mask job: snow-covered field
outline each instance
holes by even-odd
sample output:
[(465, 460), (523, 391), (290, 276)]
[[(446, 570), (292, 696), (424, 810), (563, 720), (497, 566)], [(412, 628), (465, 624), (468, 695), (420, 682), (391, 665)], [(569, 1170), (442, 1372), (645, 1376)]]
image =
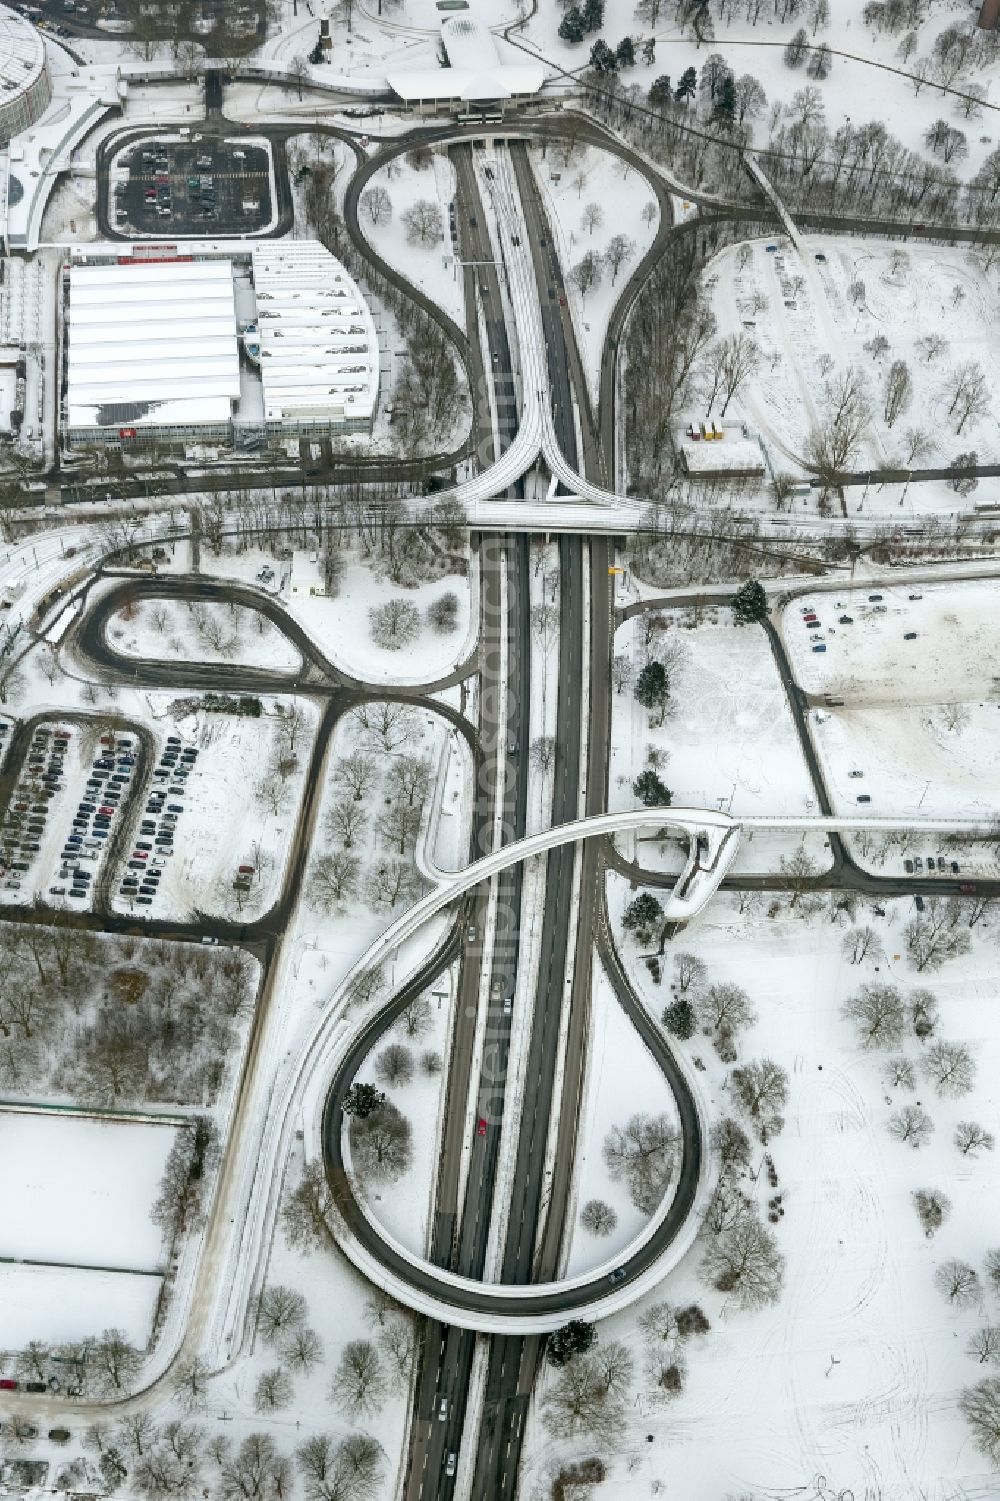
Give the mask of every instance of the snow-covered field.
[[(567, 284), (567, 291), (592, 399), (596, 401), (600, 375), (601, 353), (611, 313), (634, 268), (655, 237), (659, 219), (658, 203), (639, 174), (615, 157), (592, 146), (580, 148), (567, 166), (551, 149), (531, 148), (530, 156), (553, 227)], [(585, 294), (581, 293), (570, 272), (590, 250), (602, 260), (603, 269), (597, 283)], [(618, 236), (624, 236), (630, 247), (617, 269), (607, 263), (608, 244)], [(599, 211), (599, 220), (592, 214), (594, 204)], [(589, 210), (594, 221), (583, 219)]]
[[(611, 1259), (643, 1230), (648, 1217), (633, 1204), (624, 1181), (612, 1179), (602, 1152), (606, 1136), (614, 1126), (624, 1127), (630, 1117), (638, 1113), (654, 1117), (665, 1113), (677, 1127), (676, 1103), (665, 1079), (620, 1005), (599, 963), (595, 959), (590, 1052), (591, 1067), (580, 1131), (575, 1189), (576, 1214), (565, 1275), (574, 1276)], [(599, 1199), (611, 1206), (617, 1216), (617, 1224), (607, 1236), (596, 1236), (580, 1224), (580, 1212), (588, 1200)], [(628, 1078), (627, 1095), (622, 1089), (622, 1079)]]
[(0, 1349), (18, 1348), (31, 1339), (63, 1341), (98, 1334), (107, 1327), (122, 1327), (137, 1345), (145, 1344), (160, 1286), (164, 1252), (160, 1230), (150, 1221), (150, 1211), (175, 1133), (171, 1126), (36, 1113), (4, 1112), (0, 1116), (0, 1259)]
[(301, 667), (301, 655), (287, 637), (262, 615), (241, 606), (230, 607), (211, 602), (193, 601), (189, 603), (169, 599), (135, 603), (109, 621), (109, 637), (119, 652), (141, 658), (204, 661), (256, 666), (264, 669), (294, 671)]
[[(391, 204), (391, 216), (376, 225), (366, 208), (363, 194), (358, 216), (362, 230), (373, 246), (392, 266), (430, 295), (461, 325), (465, 317), (463, 282), (460, 271), (453, 266), (454, 247), (449, 234), (449, 204), (454, 198), (454, 172), (446, 153), (435, 152), (431, 165), (417, 169), (404, 157), (388, 165), (370, 179), (366, 192), (381, 188), (388, 193)], [(441, 216), (442, 235), (428, 237), (425, 243), (411, 238), (403, 219), (414, 204), (425, 200), (436, 206)]]
[[(845, 699), (844, 705), (812, 711), (810, 729), (823, 761), (829, 787), (841, 809), (855, 804), (858, 795), (870, 796), (872, 813), (992, 819), (1000, 796), (1000, 775), (994, 750), (1000, 713), (996, 671), (1000, 656), (997, 586), (989, 581), (847, 590), (835, 597), (816, 596), (818, 610), (825, 653), (814, 653), (797, 601), (784, 611), (782, 631), (797, 679), (811, 695)], [(839, 615), (851, 615), (852, 624), (840, 624)]]
[[(313, 636), (323, 653), (341, 670), (366, 682), (388, 685), (415, 685), (443, 678), (472, 653), (478, 628), (478, 611), (472, 600), (478, 586), (468, 578), (451, 574), (411, 589), (402, 589), (386, 578), (376, 577), (370, 568), (353, 558), (346, 566), (339, 593), (332, 597), (291, 596), (285, 601), (290, 614)], [(417, 608), (422, 618), (418, 640), (397, 651), (386, 650), (371, 639), (368, 611), (400, 597)], [(460, 601), (454, 632), (438, 634), (426, 620), (426, 612), (436, 599), (454, 592)]]
[[(672, 709), (662, 726), (649, 723), (659, 717), (638, 704), (630, 687), (613, 696), (610, 804), (612, 811), (636, 806), (631, 782), (648, 763), (648, 748), (664, 757), (658, 773), (671, 790), (674, 804), (723, 808), (736, 814), (808, 812), (812, 795), (808, 774), (771, 652), (762, 630), (732, 627), (730, 611), (719, 608), (716, 622), (683, 629), (688, 611), (668, 612), (672, 622), (661, 639), (664, 645), (649, 647), (650, 658), (676, 651), (680, 658), (670, 672)], [(633, 616), (619, 627), (615, 637), (615, 653), (630, 655), (636, 676), (646, 659), (641, 616)]]
[[(999, 1103), (1000, 1027), (991, 999), (999, 975), (994, 935), (974, 930), (972, 956), (922, 977), (906, 961), (899, 928), (914, 912), (910, 902), (889, 902), (886, 920), (871, 917), (887, 949), (880, 972), (848, 964), (841, 951), (843, 929), (831, 923), (739, 918), (734, 901), (720, 896), (676, 945), (701, 956), (713, 981), (733, 981), (747, 989), (760, 1019), (740, 1040), (741, 1061), (770, 1055), (787, 1070), (791, 1086), (784, 1130), (770, 1144), (786, 1214), (774, 1229), (786, 1262), (785, 1289), (778, 1305), (748, 1313), (696, 1276), (700, 1244), (639, 1309), (601, 1324), (600, 1341), (625, 1340), (637, 1356), (638, 1372), (615, 1444), (602, 1494), (612, 1501), (639, 1501), (683, 1476), (682, 1495), (703, 1501), (735, 1494), (914, 1498), (995, 1496), (995, 1477), (971, 1445), (955, 1401), (960, 1387), (985, 1373), (963, 1350), (971, 1331), (995, 1319), (995, 1297), (983, 1273), (984, 1254), (1000, 1242), (992, 1153), (963, 1157), (951, 1141), (960, 1119), (995, 1125)], [(846, 997), (873, 977), (898, 986), (905, 997), (925, 984), (941, 1003), (938, 1036), (970, 1045), (978, 1065), (974, 1092), (958, 1100), (940, 1099), (922, 1073), (923, 1046), (910, 1035), (900, 1050), (916, 1066), (916, 1090), (888, 1089), (881, 1073), (887, 1054), (862, 1052), (841, 1008)], [(648, 1385), (636, 1320), (644, 1307), (665, 1297), (676, 1307), (697, 1299), (710, 1319), (713, 1332), (687, 1344), (689, 1367), (684, 1393), (666, 1402)], [(934, 1270), (952, 1256), (973, 1264), (982, 1280), (977, 1298), (966, 1308), (951, 1307), (934, 1285)], [(929, 1143), (917, 1152), (891, 1139), (885, 1127), (892, 1112), (920, 1100), (935, 1125)], [(945, 1190), (954, 1207), (942, 1229), (928, 1239), (918, 1221), (910, 1195), (928, 1187)], [(697, 1035), (685, 1047), (705, 1060), (713, 1119), (733, 1110), (721, 1069), (705, 1039)], [(536, 1420), (532, 1428), (529, 1474), (538, 1478), (554, 1458), (579, 1457), (579, 1446), (554, 1444)], [(665, 987), (651, 987), (643, 969), (632, 967), (636, 981), (658, 1013)], [(758, 1183), (744, 1177), (740, 1187), (763, 1205), (773, 1192), (762, 1172)], [(757, 1144), (751, 1167), (758, 1173), (764, 1149)], [(557, 1378), (547, 1370), (542, 1392)]]
[(141, 1349), (148, 1339), (162, 1283), (161, 1276), (13, 1263), (0, 1268), (0, 1348), (6, 1351), (22, 1349), (33, 1339), (48, 1344), (79, 1341), (98, 1335), (107, 1328), (121, 1329), (128, 1342)]
[(0, 1231), (0, 1256), (24, 1260), (146, 1271), (162, 1269), (162, 1236), (149, 1220), (149, 1212), (175, 1133), (172, 1127), (145, 1123), (100, 1121), (84, 1117), (3, 1111), (0, 1115), (0, 1200), (5, 1208)]
[[(785, 238), (726, 248), (712, 263), (712, 304), (722, 333), (748, 332), (762, 349), (762, 363), (726, 415), (743, 415), (764, 434), (783, 468), (803, 456), (810, 428), (821, 426), (827, 410), (824, 386), (855, 366), (862, 373), (873, 417), (847, 467), (907, 466), (906, 434), (913, 427), (923, 432), (933, 447), (916, 461), (918, 467), (951, 462), (961, 452), (976, 451), (980, 463), (993, 462), (1000, 453), (996, 424), (991, 407), (969, 417), (958, 433), (962, 407), (950, 413), (959, 367), (973, 360), (982, 368), (989, 390), (995, 387), (1000, 370), (996, 353), (997, 299), (996, 279), (962, 248), (912, 243), (902, 247), (818, 234), (807, 239), (808, 254), (804, 261)], [(905, 360), (912, 379), (912, 401), (890, 427), (885, 418), (885, 383), (894, 360)], [(932, 333), (943, 336), (945, 347), (930, 359), (918, 343)], [(886, 351), (874, 354), (863, 347), (882, 335), (889, 343)], [(867, 503), (869, 511), (880, 505), (878, 492), (871, 491)]]

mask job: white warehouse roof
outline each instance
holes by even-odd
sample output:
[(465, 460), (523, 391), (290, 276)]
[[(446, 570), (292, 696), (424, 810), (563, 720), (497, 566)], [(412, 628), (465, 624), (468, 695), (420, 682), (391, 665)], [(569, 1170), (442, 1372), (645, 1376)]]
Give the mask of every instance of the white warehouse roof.
[(366, 300), (340, 262), (315, 240), (264, 241), (254, 246), (252, 259), (257, 308), (265, 418), (268, 422), (311, 418), (338, 420), (370, 419), (378, 402), (379, 354), (376, 330)]
[(239, 358), (231, 261), (222, 259), (201, 261), (142, 261), (73, 265), (70, 274), (67, 404), (70, 427), (209, 424), (228, 421), (240, 390)]
[(387, 71), (387, 81), (395, 93), (405, 101), (453, 100), (466, 102), (501, 100), (538, 93), (544, 81), (544, 66), (540, 62), (502, 62), (495, 38), (477, 17), (463, 13), (447, 17), (441, 24), (441, 35), (449, 67), (393, 68)]

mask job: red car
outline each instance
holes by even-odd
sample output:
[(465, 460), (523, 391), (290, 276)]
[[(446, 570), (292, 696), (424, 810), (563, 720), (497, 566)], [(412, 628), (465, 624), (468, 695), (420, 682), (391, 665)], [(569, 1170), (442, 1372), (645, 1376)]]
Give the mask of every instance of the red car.
[(481, 1137), (485, 1137), (487, 1133), (487, 1122), (485, 1118), (480, 1117), (477, 1122), (477, 1135)]
[(0, 1389), (5, 1390), (15, 1390), (18, 1388), (18, 1384), (17, 1380), (9, 1378), (0, 1378)]
[(100, 815), (109, 817), (113, 815), (116, 810), (113, 805), (101, 805), (98, 811), (99, 811)]

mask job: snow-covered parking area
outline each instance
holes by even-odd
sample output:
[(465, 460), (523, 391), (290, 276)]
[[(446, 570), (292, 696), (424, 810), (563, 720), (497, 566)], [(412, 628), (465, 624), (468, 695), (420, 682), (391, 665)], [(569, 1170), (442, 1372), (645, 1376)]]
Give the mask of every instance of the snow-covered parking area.
[[(200, 753), (185, 783), (174, 785), (150, 783), (148, 790), (165, 787), (165, 808), (174, 811), (174, 842), (169, 853), (154, 845), (151, 859), (162, 860), (160, 884), (151, 904), (136, 906), (135, 898), (115, 887), (114, 909), (157, 917), (188, 918), (195, 910), (252, 918), (264, 913), (278, 897), (298, 812), (318, 716), (316, 705), (305, 700), (267, 700), (258, 719), (221, 713), (194, 714), (177, 725)], [(143, 837), (137, 820), (127, 855)], [(240, 865), (247, 868), (236, 885)]]
[[(954, 584), (863, 588), (795, 603), (785, 610), (781, 624), (792, 668), (806, 693), (845, 702), (811, 711), (811, 731), (823, 762), (829, 789), (841, 811), (856, 805), (859, 796), (870, 797), (872, 814), (918, 813), (925, 817), (992, 818), (1000, 795), (1000, 767), (994, 750), (1000, 725), (997, 672), (1000, 665), (1000, 588), (989, 581)], [(821, 625), (811, 631), (801, 612), (805, 604), (815, 605)]]
[(164, 1253), (161, 1233), (149, 1217), (175, 1133), (173, 1126), (127, 1121), (100, 1121), (78, 1116), (10, 1111), (0, 1113), (0, 1349), (18, 1348), (31, 1339), (65, 1341), (98, 1334), (106, 1327), (120, 1327), (140, 1346), (146, 1342), (161, 1281)]

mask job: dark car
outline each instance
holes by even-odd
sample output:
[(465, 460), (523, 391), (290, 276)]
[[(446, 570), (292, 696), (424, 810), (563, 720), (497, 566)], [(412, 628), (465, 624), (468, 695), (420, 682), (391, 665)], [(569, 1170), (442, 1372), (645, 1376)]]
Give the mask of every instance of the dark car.
[(838, 623), (844, 624), (853, 623), (853, 617), (843, 613), (838, 619)]

